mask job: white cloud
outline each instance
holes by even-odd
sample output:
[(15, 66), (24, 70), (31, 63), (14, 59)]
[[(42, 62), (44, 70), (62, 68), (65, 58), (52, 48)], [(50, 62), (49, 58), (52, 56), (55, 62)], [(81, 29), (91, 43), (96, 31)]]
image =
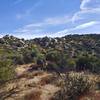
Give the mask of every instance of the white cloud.
[(41, 29), (35, 28), (37, 29), (32, 28), (34, 29), (25, 28), (27, 29), (23, 28), (20, 28), (16, 30), (15, 29), (14, 33), (21, 33), (19, 34), (24, 33), (26, 34), (27, 32), (27, 34), (34, 33), (34, 34), (37, 33), (44, 31)]
[(100, 0), (83, 0), (80, 6), (80, 9), (83, 10), (87, 10), (91, 9), (91, 10), (96, 8), (100, 8)]
[(54, 35), (57, 36), (61, 35), (62, 36), (66, 35), (66, 33), (71, 33), (72, 31), (85, 29), (89, 27), (96, 26), (94, 25), (100, 24), (100, 22), (98, 21), (89, 21), (91, 22), (84, 23), (73, 28), (63, 30), (55, 33)]
[(48, 18), (43, 21), (48, 24), (54, 25), (65, 24), (69, 22), (71, 20), (69, 16), (64, 16), (60, 17), (50, 18)]
[[(55, 33), (55, 35), (60, 34), (66, 35), (68, 33), (73, 33), (73, 32), (81, 30), (86, 29), (93, 27), (97, 26), (95, 25), (100, 25), (100, 18), (97, 16), (100, 16), (100, 0), (82, 0), (81, 4), (80, 5), (80, 11), (77, 12), (73, 15), (71, 20), (74, 25), (77, 20), (78, 23), (79, 20), (83, 21), (79, 23), (82, 23), (80, 24), (75, 27), (68, 29), (62, 30), (58, 32)], [(96, 31), (98, 30), (93, 30)], [(85, 24), (84, 22), (85, 20)]]
[(70, 17), (68, 16), (63, 16), (59, 17), (52, 17), (54, 18), (50, 17), (52, 18), (48, 18), (44, 19), (42, 22), (36, 23), (34, 23), (24, 26), (28, 28), (31, 27), (29, 28), (34, 27), (42, 27), (50, 25), (50, 26), (53, 25), (51, 26), (59, 25), (66, 24), (71, 21)]
[[(62, 36), (67, 34), (65, 33), (75, 32), (73, 31), (85, 29), (96, 25), (100, 23), (100, 18), (98, 18), (100, 17), (96, 18), (96, 14), (100, 15), (100, 0), (82, 0), (81, 4), (80, 5), (80, 10), (77, 12), (72, 16), (64, 16), (47, 18), (40, 22), (34, 23), (29, 24), (24, 26), (23, 27), (16, 30), (14, 32), (21, 34), (21, 33), (26, 34), (33, 34), (38, 35), (36, 34), (42, 33), (40, 34), (44, 33), (47, 28), (52, 26), (65, 25), (69, 24), (69, 21), (71, 25), (71, 22), (75, 22), (81, 20), (82, 20), (81, 24), (76, 26), (77, 27), (73, 27), (69, 29), (62, 30), (58, 32), (57, 32), (54, 34), (49, 35), (49, 36), (53, 35), (51, 36)], [(38, 2), (32, 7), (33, 8), (27, 9), (27, 10), (25, 14), (26, 15), (22, 14), (22, 16), (20, 14), (17, 15), (18, 20), (19, 19), (24, 18), (22, 17), (24, 15), (24, 16), (29, 15), (33, 11), (34, 7), (37, 7), (42, 3)], [(90, 17), (88, 16), (92, 15), (94, 16)], [(85, 24), (84, 22), (85, 20)]]
[(43, 20), (42, 22), (37, 23), (33, 23), (26, 25), (21, 28), (18, 29), (13, 32), (18, 33), (29, 33), (27, 34), (32, 33), (36, 33), (34, 34), (39, 33), (44, 31), (42, 30), (44, 30), (48, 27), (61, 25), (64, 24), (66, 24), (71, 21), (70, 17), (68, 16), (62, 16), (60, 17), (48, 18)]
[(73, 30), (75, 30), (84, 29), (92, 26), (100, 23), (100, 22), (96, 21), (92, 21), (90, 22), (84, 23), (80, 25), (75, 27)]
[(82, 0), (82, 2), (80, 6), (81, 11), (82, 10), (85, 10), (89, 8), (86, 7), (87, 3), (91, 2), (91, 0)]
[(70, 31), (70, 29), (66, 29), (55, 33), (50, 36), (55, 37), (59, 37), (57, 36), (61, 37), (65, 35), (66, 35), (66, 33)]
[(33, 23), (31, 24), (25, 25), (24, 28), (29, 28), (38, 27), (42, 27), (44, 23)]
[[(73, 15), (72, 20), (73, 23), (76, 21), (85, 19), (86, 16), (88, 15), (88, 16), (92, 14), (92, 15), (91, 19), (92, 17), (95, 18), (97, 14), (100, 16), (100, 0), (82, 0), (80, 7), (80, 11), (77, 12)], [(88, 19), (89, 19), (89, 18), (88, 17)], [(92, 18), (92, 20), (93, 20), (93, 19)], [(100, 19), (99, 18), (99, 20), (100, 20)]]

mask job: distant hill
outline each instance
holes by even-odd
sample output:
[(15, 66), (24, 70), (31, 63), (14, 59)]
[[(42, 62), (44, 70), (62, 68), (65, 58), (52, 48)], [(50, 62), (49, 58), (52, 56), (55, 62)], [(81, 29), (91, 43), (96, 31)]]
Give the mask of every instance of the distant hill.
[(100, 56), (100, 34), (91, 34), (87, 35), (68, 35), (64, 37), (60, 38), (51, 38), (47, 37), (41, 38), (37, 38), (29, 41), (32, 41), (44, 48), (53, 48), (65, 51), (66, 52), (70, 52), (72, 51), (76, 53), (79, 53), (83, 51), (84, 52), (93, 53), (97, 55), (99, 58)]
[(0, 45), (1, 47), (4, 46), (14, 49), (16, 49), (25, 48), (30, 46), (34, 44), (35, 45), (37, 45), (44, 49), (48, 49), (52, 48), (50, 49), (54, 48), (52, 49), (62, 50), (63, 52), (67, 52), (70, 56), (72, 53), (72, 56), (79, 54), (83, 52), (87, 52), (91, 54), (95, 54), (98, 57), (100, 57), (100, 34), (89, 34), (85, 35), (67, 35), (63, 37), (59, 38), (58, 37), (56, 38), (45, 37), (43, 38), (37, 38), (29, 40), (19, 39), (13, 36), (11, 36), (7, 35), (2, 38), (0, 38)]
[[(84, 65), (86, 69), (86, 66), (93, 66), (92, 69), (95, 69), (94, 66), (96, 66), (100, 65), (99, 61), (100, 55), (100, 34), (88, 34), (86, 35), (67, 35), (63, 37), (59, 38), (58, 37), (56, 38), (47, 37), (41, 38), (37, 38), (29, 40), (19, 39), (13, 36), (11, 36), (7, 35), (2, 38), (0, 38), (0, 59), (10, 59), (15, 64), (25, 64), (34, 62), (43, 66), (46, 64), (47, 66), (46, 62), (49, 63), (51, 62), (52, 63), (48, 66), (58, 66), (63, 67), (70, 66), (75, 67), (79, 66), (83, 67), (81, 68), (82, 70)], [(79, 65), (77, 65), (77, 62), (79, 58)], [(80, 62), (80, 57), (82, 58), (81, 60)], [(63, 69), (62, 67), (60, 70)], [(88, 64), (83, 64), (86, 63)]]

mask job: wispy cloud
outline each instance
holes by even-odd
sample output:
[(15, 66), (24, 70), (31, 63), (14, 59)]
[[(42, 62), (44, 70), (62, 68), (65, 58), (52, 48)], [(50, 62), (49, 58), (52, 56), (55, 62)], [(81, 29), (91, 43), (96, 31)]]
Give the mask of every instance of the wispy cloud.
[[(86, 29), (92, 27), (96, 25), (100, 25), (100, 18), (96, 18), (98, 14), (99, 16), (100, 14), (100, 0), (82, 0), (81, 4), (80, 5), (80, 10), (73, 15), (71, 19), (71, 20), (74, 25), (77, 20), (77, 22), (81, 20), (82, 21), (84, 21), (82, 22), (78, 25), (74, 27), (69, 29), (65, 29), (55, 33), (56, 37), (58, 34), (62, 35), (66, 35), (68, 33), (72, 33), (76, 31)], [(85, 23), (83, 22), (85, 21)], [(91, 16), (92, 15), (94, 16)], [(87, 17), (88, 16), (90, 17)]]
[(95, 25), (100, 23), (100, 22), (96, 21), (92, 21), (90, 22), (84, 23), (80, 25), (75, 27), (73, 30), (75, 30), (84, 29)]
[(82, 10), (84, 10), (88, 9), (87, 5), (90, 1), (91, 3), (91, 0), (82, 0), (82, 2), (80, 6), (81, 11)]
[(91, 9), (100, 8), (100, 0), (82, 0), (82, 2), (80, 6), (80, 9), (83, 10), (87, 10)]
[(63, 36), (67, 34), (67, 33), (71, 33), (73, 31), (85, 29), (89, 27), (96, 26), (94, 25), (100, 24), (100, 22), (98, 21), (89, 21), (91, 22), (84, 23), (72, 28), (63, 30), (55, 33), (54, 35), (56, 36), (59, 35)]
[[(41, 34), (43, 35), (40, 35), (42, 36), (44, 35), (41, 33), (43, 33), (47, 31), (45, 30), (49, 27), (53, 27), (57, 26), (57, 27), (61, 25), (65, 25), (66, 27), (70, 22), (70, 26), (71, 26), (68, 30), (67, 28), (63, 30), (62, 30), (50, 35), (50, 34), (47, 36), (62, 36), (67, 34), (65, 33), (70, 33), (76, 31), (86, 29), (94, 26), (99, 24), (100, 26), (100, 20), (99, 16), (98, 18), (96, 18), (96, 14), (100, 15), (100, 0), (82, 0), (80, 6), (80, 10), (73, 14), (73, 16), (67, 15), (67, 14), (64, 16), (53, 17), (47, 18), (39, 22), (35, 23), (34, 22), (23, 26), (23, 27), (17, 29), (13, 32), (20, 34), (22, 33), (23, 34), (34, 34), (38, 36), (39, 32)], [(41, 0), (39, 1), (35, 4), (34, 5), (34, 6), (29, 9), (26, 10), (24, 14), (17, 14), (17, 19), (21, 19), (26, 16), (31, 14), (35, 8), (39, 7), (41, 4)], [(74, 23), (79, 21), (81, 20), (82, 21), (78, 23)], [(94, 16), (90, 17), (92, 13), (92, 15)]]
[(70, 21), (71, 21), (70, 17), (68, 16), (63, 16), (59, 17), (52, 17), (54, 18), (50, 17), (52, 18), (47, 18), (45, 19), (41, 22), (37, 23), (33, 23), (25, 26), (25, 28), (28, 28), (31, 27), (29, 28), (34, 27), (38, 27), (51, 26), (51, 25), (54, 26), (59, 25), (66, 24)]
[(36, 33), (34, 34), (41, 32), (42, 32), (48, 27), (61, 25), (66, 24), (71, 21), (70, 17), (68, 16), (61, 16), (61, 17), (47, 18), (45, 19), (41, 22), (37, 23), (33, 23), (23, 26), (23, 27), (16, 30), (13, 32), (20, 33)]
[(96, 14), (100, 15), (100, 0), (82, 0), (80, 7), (80, 11), (76, 12), (73, 16), (72, 21), (73, 22), (84, 19), (88, 14), (89, 17), (90, 14), (94, 14), (94, 17), (96, 17)]
[(14, 2), (14, 6), (15, 5), (20, 3), (25, 0), (15, 0)]
[[(21, 12), (17, 13), (15, 17), (17, 17), (15, 18), (19, 20), (22, 19), (29, 17), (27, 16), (31, 16), (31, 15), (36, 8), (42, 5), (43, 2), (40, 0), (36, 0), (38, 1), (34, 3), (30, 8), (26, 9), (23, 13)], [(22, 2), (24, 0), (19, 0), (14, 3), (17, 4), (18, 4)]]
[(54, 25), (65, 24), (69, 22), (70, 20), (71, 22), (70, 16), (63, 16), (61, 17), (49, 18), (45, 19), (44, 22), (48, 24)]

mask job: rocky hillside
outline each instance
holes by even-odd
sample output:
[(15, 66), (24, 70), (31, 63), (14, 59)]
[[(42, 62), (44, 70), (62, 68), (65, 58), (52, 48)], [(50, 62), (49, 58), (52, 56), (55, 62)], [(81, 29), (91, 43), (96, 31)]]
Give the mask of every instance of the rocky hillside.
[(19, 39), (15, 37), (7, 35), (2, 38), (0, 38), (0, 45), (3, 46), (8, 46), (14, 48), (12, 49), (23, 48), (28, 47), (32, 45), (33, 44), (40, 45), (42, 48), (47, 49), (53, 48), (54, 49), (61, 50), (68, 53), (72, 53), (72, 57), (73, 56), (78, 53), (87, 52), (92, 54), (96, 54), (96, 56), (100, 57), (100, 35), (98, 34), (92, 34), (88, 35), (68, 35), (64, 37), (60, 38), (52, 38), (48, 37), (40, 38), (36, 38), (32, 40), (29, 40)]
[(53, 38), (47, 37), (41, 38), (37, 38), (29, 40), (19, 39), (15, 37), (7, 35), (2, 38), (0, 38), (0, 100), (90, 100), (88, 99), (95, 100), (99, 100), (100, 94), (100, 41), (100, 35), (92, 34), (88, 35), (68, 35), (64, 37), (58, 38)]
[(84, 52), (93, 53), (100, 57), (100, 35), (92, 34), (94, 35), (90, 34), (92, 35), (68, 35), (64, 37), (60, 38), (50, 38), (46, 37), (42, 38), (37, 38), (33, 40), (34, 43), (34, 40), (36, 44), (38, 44), (44, 48), (54, 48), (60, 50), (62, 50), (66, 52), (70, 52), (68, 53), (72, 52), (74, 53), (73, 55), (74, 57), (74, 54), (78, 53), (82, 52), (80, 53)]
[[(59, 37), (55, 38), (46, 37), (42, 38), (37, 38), (30, 40), (19, 39), (15, 37), (7, 35), (2, 38), (0, 38), (0, 59), (5, 60), (10, 60), (14, 63), (12, 64), (25, 64), (34, 62), (35, 63), (39, 64), (43, 66), (45, 65), (56, 66), (61, 66), (60, 70), (64, 68), (63, 67), (67, 66), (65, 67), (72, 66), (69, 68), (73, 69), (73, 67), (78, 67), (82, 66), (85, 67), (89, 66), (89, 68), (89, 69), (93, 70), (94, 68), (94, 67), (98, 69), (96, 70), (100, 70), (97, 67), (100, 63), (99, 59), (100, 57), (100, 35), (98, 34), (91, 34), (87, 35), (68, 35), (64, 37), (58, 38)], [(77, 60), (82, 60), (82, 58), (84, 63), (88, 63), (86, 65), (82, 64), (82, 62)], [(88, 68), (84, 68), (87, 69), (88, 69)], [(61, 58), (63, 59), (60, 59)]]

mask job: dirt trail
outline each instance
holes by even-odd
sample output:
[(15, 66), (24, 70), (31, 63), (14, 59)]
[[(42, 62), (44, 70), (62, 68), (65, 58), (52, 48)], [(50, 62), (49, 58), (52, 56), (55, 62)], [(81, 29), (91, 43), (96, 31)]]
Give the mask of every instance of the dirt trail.
[(15, 71), (17, 75), (21, 75), (25, 73), (30, 67), (32, 65), (34, 65), (34, 63), (30, 63), (32, 64), (19, 65), (16, 67)]
[[(30, 73), (31, 72), (27, 72), (27, 69), (30, 67), (22, 66), (18, 68), (16, 68), (16, 73), (19, 75), (23, 75), (23, 77), (19, 78), (8, 83), (6, 83), (4, 87), (0, 89), (0, 95), (1, 99), (0, 100), (50, 100), (50, 99), (54, 94), (56, 92), (61, 88), (55, 86), (55, 85), (50, 83), (54, 78), (53, 74), (42, 71), (34, 71)], [(25, 73), (26, 72), (28, 73)]]
[(41, 100), (50, 100), (50, 99), (54, 94), (55, 93), (60, 89), (54, 86), (55, 85), (48, 84), (46, 85), (45, 85), (41, 88), (43, 88), (41, 98)]
[(100, 91), (96, 91), (89, 93), (81, 97), (80, 100), (100, 100)]

